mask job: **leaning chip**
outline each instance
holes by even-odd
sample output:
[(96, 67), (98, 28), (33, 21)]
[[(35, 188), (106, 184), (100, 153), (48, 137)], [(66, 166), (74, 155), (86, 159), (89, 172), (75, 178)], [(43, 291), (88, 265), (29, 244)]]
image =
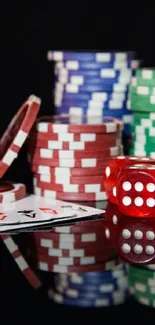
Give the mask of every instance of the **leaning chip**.
[(10, 165), (11, 165), (15, 158), (17, 158), (19, 152), (26, 139), (35, 120), (38, 113), (41, 101), (40, 98), (36, 97), (35, 95), (31, 95), (24, 103), (21, 107), (17, 113), (13, 118), (5, 132), (0, 140), (0, 178), (4, 175)]

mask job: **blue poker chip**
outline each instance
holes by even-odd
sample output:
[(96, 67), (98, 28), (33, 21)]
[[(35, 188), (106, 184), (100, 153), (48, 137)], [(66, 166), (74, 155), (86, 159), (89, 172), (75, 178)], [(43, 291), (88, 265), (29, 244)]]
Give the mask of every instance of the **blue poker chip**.
[(60, 83), (56, 83), (55, 86), (56, 91), (62, 93), (60, 92), (72, 93), (89, 92), (114, 92), (119, 93), (126, 92), (128, 89), (128, 85), (118, 84), (97, 84), (90, 84), (79, 86), (71, 84), (68, 84), (64, 85)]
[(79, 52), (80, 51), (75, 52), (63, 51), (49, 51), (47, 55), (49, 61), (50, 60), (56, 61), (73, 60), (86, 61), (86, 62), (90, 61), (99, 62), (112, 62), (116, 60), (117, 61), (125, 61), (132, 60), (136, 57), (136, 53), (133, 51), (119, 52), (115, 51), (109, 52), (89, 52), (85, 51)]
[(112, 68), (110, 69), (102, 68), (104, 69), (84, 69), (74, 70), (70, 70), (66, 68), (60, 68), (56, 70), (56, 75), (59, 77), (69, 78), (80, 77), (90, 77), (106, 79), (110, 79), (122, 77), (126, 77), (130, 78), (135, 75), (135, 70), (133, 70), (130, 68), (118, 70)]
[(116, 61), (103, 63), (89, 62), (87, 61), (85, 62), (73, 60), (75, 61), (69, 61), (57, 62), (55, 65), (55, 71), (59, 70), (61, 68), (66, 68), (69, 70), (81, 70), (85, 69), (94, 70), (105, 69), (105, 68), (118, 70), (130, 68), (134, 70), (138, 68), (140, 64), (141, 63), (137, 60), (121, 61)]
[(117, 93), (115, 92), (94, 92), (78, 93), (76, 94), (72, 93), (72, 94), (63, 92), (61, 96), (61, 93), (56, 91), (55, 92), (55, 99), (60, 101), (62, 100), (72, 102), (73, 105), (76, 101), (86, 101), (91, 100), (98, 101), (102, 101), (104, 102), (110, 100), (123, 101), (127, 100), (128, 96), (128, 92)]
[(117, 281), (125, 275), (127, 275), (128, 270), (127, 269), (127, 265), (125, 264), (119, 264), (118, 267), (113, 270), (102, 271), (96, 272), (81, 273), (67, 274), (62, 274), (56, 273), (54, 274), (54, 278), (65, 282), (79, 285), (88, 284), (99, 284), (103, 282), (108, 282), (115, 280)]
[(71, 108), (66, 107), (62, 106), (64, 107), (57, 107), (56, 109), (56, 113), (57, 115), (64, 114), (68, 114), (74, 116), (99, 116), (110, 117), (121, 118), (122, 120), (122, 116), (124, 115), (124, 110), (122, 109), (114, 109), (116, 110), (108, 109), (97, 109), (97, 110), (81, 108), (77, 107)]
[(48, 297), (54, 301), (55, 302), (60, 304), (73, 306), (82, 307), (108, 307), (110, 306), (124, 304), (128, 298), (128, 292), (121, 292), (117, 295), (108, 295), (103, 298), (97, 298), (99, 297), (92, 299), (83, 298), (85, 299), (79, 298), (74, 299), (66, 297), (61, 294), (57, 292), (52, 289), (48, 289)]
[(104, 109), (123, 109), (126, 105), (126, 101), (116, 101), (110, 100), (105, 102), (97, 101), (70, 101), (62, 100), (60, 103), (60, 100), (55, 100), (55, 106), (58, 107), (77, 107), (97, 109), (97, 108)]
[(123, 274), (121, 278), (117, 279), (113, 279), (111, 278), (107, 279), (102, 278), (96, 282), (89, 282), (79, 283), (75, 283), (70, 279), (69, 279), (65, 281), (62, 279), (55, 277), (55, 288), (59, 288), (59, 292), (64, 293), (69, 290), (75, 290), (75, 295), (77, 290), (77, 294), (80, 293), (84, 295), (84, 294), (88, 294), (88, 292), (92, 292), (97, 295), (98, 294), (110, 293), (115, 291), (118, 290), (126, 290), (128, 287), (128, 276), (127, 274)]
[(84, 85), (97, 85), (95, 84), (104, 85), (108, 85), (117, 84), (128, 85), (131, 80), (131, 78), (129, 77), (124, 78), (120, 77), (108, 78), (95, 77), (85, 76), (87, 77), (81, 76), (75, 76), (67, 77), (59, 76), (56, 78), (56, 82), (60, 82), (60, 83), (64, 84), (64, 85), (69, 83), (74, 84), (79, 86)]

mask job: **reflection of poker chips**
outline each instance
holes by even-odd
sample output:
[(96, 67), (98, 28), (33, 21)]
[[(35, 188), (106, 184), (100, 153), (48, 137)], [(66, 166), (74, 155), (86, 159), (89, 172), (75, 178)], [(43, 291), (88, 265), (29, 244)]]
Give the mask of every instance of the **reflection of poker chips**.
[(129, 282), (130, 290), (135, 300), (139, 302), (141, 304), (151, 307), (155, 308), (155, 275), (154, 270), (147, 270), (143, 268), (139, 268), (135, 266), (130, 265), (129, 268)]
[(1, 183), (0, 186), (0, 203), (7, 203), (14, 202), (18, 200), (23, 199), (26, 195), (26, 186), (23, 184), (18, 183), (16, 184), (13, 183), (11, 184), (13, 188), (11, 189), (8, 188), (9, 184), (7, 183), (6, 184), (7, 190), (5, 187), (5, 183), (2, 184), (2, 190), (4, 191), (1, 191)]
[(39, 109), (40, 103), (40, 99), (37, 97), (33, 95), (28, 98), (28, 99), (21, 107), (10, 123), (7, 129), (0, 140), (0, 177), (2, 177), (14, 160), (16, 158), (17, 158), (18, 153), (26, 139), (31, 128), (34, 122)]
[(50, 298), (57, 303), (66, 304), (76, 306), (85, 307), (97, 307), (114, 305), (118, 305), (126, 302), (129, 295), (128, 288), (128, 281), (127, 272), (123, 265), (124, 264), (120, 264), (113, 270), (101, 272), (94, 272), (79, 274), (54, 274), (54, 286), (48, 289), (48, 293)]
[(21, 253), (18, 246), (17, 245), (14, 241), (12, 237), (8, 235), (1, 235), (3, 242), (7, 248), (14, 260), (14, 261), (18, 266), (21, 271), (32, 287), (36, 289), (40, 287), (41, 285), (41, 283), (38, 277), (37, 276), (30, 267), (25, 259)]
[(136, 74), (136, 78), (133, 79), (132, 85), (130, 91), (130, 95), (131, 109), (133, 113), (132, 130), (133, 135), (132, 140), (132, 146), (130, 150), (130, 154), (140, 155), (144, 155), (149, 156), (153, 158), (155, 157), (154, 142), (155, 144), (155, 83), (154, 79), (155, 69), (146, 68), (142, 68), (137, 70)]
[(110, 295), (110, 294), (105, 295), (101, 297), (93, 299), (85, 299), (87, 298), (79, 299), (77, 297), (75, 301), (73, 298), (69, 298), (65, 297), (59, 293), (56, 292), (52, 289), (51, 291), (49, 288), (48, 293), (48, 297), (54, 301), (56, 303), (73, 306), (82, 307), (105, 307), (110, 306), (123, 304), (126, 300), (128, 297), (128, 293), (123, 292), (119, 291)]

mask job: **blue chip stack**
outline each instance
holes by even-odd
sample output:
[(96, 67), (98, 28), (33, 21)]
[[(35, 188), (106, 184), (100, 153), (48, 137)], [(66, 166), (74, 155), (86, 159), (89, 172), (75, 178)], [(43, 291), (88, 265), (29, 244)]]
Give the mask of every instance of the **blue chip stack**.
[(126, 266), (123, 264), (116, 269), (102, 272), (94, 272), (79, 274), (54, 274), (54, 284), (48, 290), (48, 297), (57, 303), (65, 305), (80, 307), (105, 307), (121, 305), (125, 303), (129, 299), (128, 278), (128, 274)]
[(135, 71), (140, 65), (140, 61), (136, 59), (136, 53), (131, 51), (127, 52), (104, 52), (100, 53), (94, 52), (70, 52), (48, 51), (48, 60), (55, 62), (55, 73), (56, 77), (54, 95), (56, 114), (68, 114), (79, 117), (79, 122), (82, 115), (86, 115), (91, 118), (94, 116), (110, 116), (123, 119), (125, 125), (124, 130), (125, 134), (130, 135), (131, 113), (128, 103), (128, 87), (132, 77), (135, 75)]

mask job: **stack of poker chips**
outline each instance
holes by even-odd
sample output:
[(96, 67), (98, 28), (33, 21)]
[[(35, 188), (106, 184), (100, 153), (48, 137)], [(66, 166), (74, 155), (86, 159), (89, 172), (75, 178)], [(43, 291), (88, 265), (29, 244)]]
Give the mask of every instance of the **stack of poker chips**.
[(129, 287), (132, 295), (135, 300), (141, 304), (151, 307), (155, 308), (155, 265), (151, 265), (140, 267), (135, 266), (130, 264), (129, 269)]
[(50, 197), (54, 199), (70, 201), (102, 201), (107, 199), (105, 188), (103, 182), (107, 160), (112, 156), (117, 156), (122, 154), (123, 148), (121, 140), (122, 139), (123, 121), (114, 118), (88, 117), (79, 122), (78, 117), (68, 116), (56, 116), (52, 117), (45, 117), (38, 119), (34, 128), (29, 137), (28, 146), (28, 157), (33, 175), (34, 193), (39, 196)]
[[(119, 305), (125, 303), (129, 296), (128, 283), (128, 274), (126, 265), (120, 259), (113, 248), (109, 246), (108, 242), (104, 233), (104, 219), (89, 221), (83, 221), (72, 225), (55, 227), (48, 231), (43, 231), (30, 233), (28, 237), (28, 250), (27, 257), (31, 265), (40, 272), (42, 279), (46, 273), (46, 280), (48, 296), (53, 302), (65, 305), (84, 307), (105, 307), (115, 305)], [(102, 202), (102, 208), (106, 208), (107, 202)]]
[(130, 103), (133, 114), (132, 130), (133, 136), (131, 154), (142, 156), (147, 156), (155, 158), (155, 69), (146, 68), (142, 68), (137, 70), (135, 79), (133, 78), (130, 91), (130, 99), (131, 103)]
[(128, 283), (128, 271), (123, 263), (119, 268), (102, 272), (94, 272), (84, 273), (76, 274), (78, 273), (70, 274), (55, 274), (54, 279), (54, 285), (50, 286), (48, 290), (48, 296), (56, 303), (73, 306), (84, 307), (106, 307), (119, 305), (124, 304), (127, 300), (129, 296)]
[(128, 105), (128, 86), (135, 71), (140, 66), (140, 61), (136, 60), (136, 53), (131, 51), (127, 52), (104, 52), (100, 53), (94, 52), (70, 52), (48, 51), (48, 60), (55, 62), (55, 73), (56, 79), (55, 83), (54, 98), (56, 114), (68, 114), (80, 116), (86, 115), (93, 116), (110, 116), (120, 118), (124, 121), (125, 125), (124, 131), (127, 136), (131, 134), (130, 126), (131, 122), (131, 112)]

